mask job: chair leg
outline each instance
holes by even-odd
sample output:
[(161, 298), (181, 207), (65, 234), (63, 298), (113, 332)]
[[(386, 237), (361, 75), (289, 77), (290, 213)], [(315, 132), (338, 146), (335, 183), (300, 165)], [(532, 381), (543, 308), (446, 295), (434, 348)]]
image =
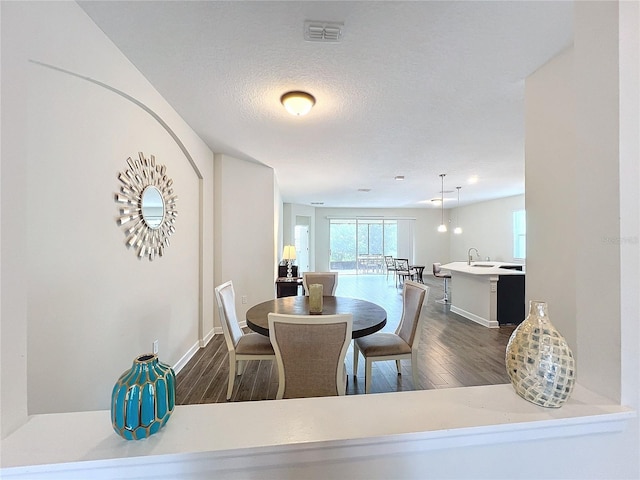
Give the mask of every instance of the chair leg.
[(240, 376), (244, 372), (246, 361), (244, 360), (240, 360), (242, 361), (238, 361), (238, 370), (237, 375)]
[(355, 341), (353, 341), (353, 348), (354, 352), (353, 361), (353, 376), (356, 377), (357, 375), (358, 368), (359, 354), (359, 349)]
[(396, 360), (396, 366), (398, 375), (401, 375), (401, 362), (398, 358), (398, 360)]
[(444, 295), (442, 299), (435, 301), (438, 303), (445, 304), (449, 304), (450, 302), (448, 295), (448, 278), (444, 277)]
[(348, 385), (348, 376), (346, 368), (346, 365), (343, 364), (342, 378), (338, 381), (337, 390), (338, 395), (341, 396), (345, 395)]
[(449, 303), (448, 290), (449, 292), (448, 283), (449, 278), (445, 278), (444, 281), (444, 296), (446, 303)]
[(365, 373), (365, 394), (370, 393), (371, 385), (371, 378), (372, 362), (369, 358), (365, 357), (366, 364)]
[(236, 363), (235, 356), (230, 353), (229, 356), (229, 365), (228, 386), (226, 400), (230, 400), (233, 390), (236, 373)]

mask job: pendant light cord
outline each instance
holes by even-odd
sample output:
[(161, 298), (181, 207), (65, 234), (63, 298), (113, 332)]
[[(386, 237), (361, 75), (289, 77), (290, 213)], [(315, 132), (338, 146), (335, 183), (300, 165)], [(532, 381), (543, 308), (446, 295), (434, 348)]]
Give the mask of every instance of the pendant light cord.
[(443, 200), (444, 192), (444, 178), (445, 174), (441, 174), (441, 220), (441, 224), (444, 225), (444, 198)]

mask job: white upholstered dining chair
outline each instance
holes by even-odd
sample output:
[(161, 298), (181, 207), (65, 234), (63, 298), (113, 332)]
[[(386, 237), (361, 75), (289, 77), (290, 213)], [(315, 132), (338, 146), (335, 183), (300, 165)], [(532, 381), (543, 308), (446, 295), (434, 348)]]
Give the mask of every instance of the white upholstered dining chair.
[(338, 282), (338, 272), (303, 272), (303, 284), (305, 295), (309, 296), (309, 290), (308, 285), (315, 284), (323, 284), (323, 295), (328, 296), (335, 296)]
[(291, 315), (268, 313), (269, 336), (275, 352), (278, 369), (279, 386), (276, 399), (345, 395), (347, 376), (344, 361), (351, 338), (353, 321), (352, 314), (320, 315)]
[(403, 311), (401, 319), (395, 333), (379, 332), (355, 339), (354, 344), (353, 375), (357, 376), (359, 353), (365, 357), (365, 393), (369, 393), (371, 388), (371, 382), (372, 362), (381, 361), (395, 360), (398, 374), (401, 374), (401, 359), (410, 359), (414, 389), (418, 390), (417, 359), (418, 349), (423, 322), (426, 316), (423, 310), (427, 304), (429, 287), (411, 280), (406, 280), (403, 285)]
[(218, 306), (220, 319), (228, 350), (229, 364), (228, 386), (226, 400), (230, 400), (233, 390), (237, 367), (237, 375), (241, 375), (244, 370), (244, 363), (249, 360), (275, 360), (275, 354), (271, 343), (268, 337), (257, 333), (244, 333), (239, 326), (235, 304), (235, 293), (231, 280), (215, 288), (215, 295)]

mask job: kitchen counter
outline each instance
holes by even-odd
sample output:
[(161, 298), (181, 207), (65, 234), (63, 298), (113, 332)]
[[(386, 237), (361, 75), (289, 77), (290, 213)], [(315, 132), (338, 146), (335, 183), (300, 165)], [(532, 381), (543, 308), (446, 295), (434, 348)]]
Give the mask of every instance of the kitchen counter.
[(524, 298), (525, 284), (525, 276), (524, 265), (513, 263), (488, 261), (484, 262), (453, 262), (441, 266), (441, 270), (448, 270), (451, 274), (451, 312), (458, 314), (475, 322), (490, 328), (496, 328), (501, 324), (518, 324), (524, 320), (526, 307)]
[(441, 266), (442, 269), (475, 275), (523, 275), (525, 274), (524, 270), (525, 266), (521, 264), (502, 262), (483, 261), (481, 262), (472, 262), (470, 266), (465, 262), (452, 262)]

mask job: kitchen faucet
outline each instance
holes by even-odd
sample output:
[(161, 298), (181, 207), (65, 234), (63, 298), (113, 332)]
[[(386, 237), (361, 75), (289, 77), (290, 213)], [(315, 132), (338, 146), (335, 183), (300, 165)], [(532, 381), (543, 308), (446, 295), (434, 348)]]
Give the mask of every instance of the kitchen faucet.
[(471, 265), (473, 258), (470, 251), (475, 250), (476, 254), (476, 255), (479, 259), (479, 256), (480, 258), (478, 250), (475, 248), (473, 247), (468, 250), (468, 265)]

